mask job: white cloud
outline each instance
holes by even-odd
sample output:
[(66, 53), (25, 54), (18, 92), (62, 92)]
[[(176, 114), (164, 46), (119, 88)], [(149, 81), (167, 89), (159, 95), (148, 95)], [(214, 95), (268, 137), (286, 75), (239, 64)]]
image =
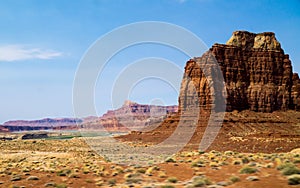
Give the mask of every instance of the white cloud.
[(62, 56), (63, 54), (60, 52), (55, 51), (51, 50), (46, 50), (38, 48), (31, 48), (21, 45), (6, 45), (4, 46), (0, 46), (0, 61), (5, 61), (7, 62), (24, 60), (37, 59), (45, 59), (43, 60), (51, 59)]

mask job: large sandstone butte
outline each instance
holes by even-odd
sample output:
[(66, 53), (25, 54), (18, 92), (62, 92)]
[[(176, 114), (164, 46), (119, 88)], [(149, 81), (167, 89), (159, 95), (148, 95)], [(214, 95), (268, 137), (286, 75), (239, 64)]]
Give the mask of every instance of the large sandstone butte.
[[(275, 33), (267, 32), (256, 34), (245, 31), (236, 31), (226, 44), (214, 44), (203, 56), (189, 60), (186, 65), (184, 77), (182, 82), (181, 91), (179, 98), (180, 111), (183, 108), (189, 108), (194, 102), (194, 94), (189, 91), (191, 87), (195, 87), (198, 93), (198, 100), (202, 109), (210, 109), (211, 105), (215, 102), (212, 98), (211, 88), (208, 82), (209, 76), (203, 74), (202, 68), (210, 69), (207, 73), (213, 77), (211, 81), (216, 82), (221, 79), (214, 77), (223, 75), (227, 92), (227, 103), (226, 107), (227, 111), (232, 111), (236, 110), (240, 111), (249, 109), (256, 112), (271, 112), (279, 110), (283, 111), (290, 110), (300, 110), (300, 93), (299, 76), (295, 73), (293, 74), (292, 66), (289, 55), (285, 54), (280, 44), (275, 37)], [(217, 68), (213, 66), (214, 57), (221, 70), (221, 74), (217, 74)], [(216, 88), (214, 97), (217, 98), (217, 92), (225, 96), (220, 87)]]
[[(156, 144), (162, 142), (172, 134), (180, 122), (184, 122), (186, 126), (190, 126), (192, 121), (197, 118), (188, 112), (196, 106), (199, 111), (199, 117), (196, 130), (193, 135), (186, 149), (198, 149), (204, 133), (207, 127), (212, 110), (216, 113), (227, 110), (220, 131), (216, 128), (218, 135), (208, 150), (232, 150), (242, 152), (281, 152), (300, 147), (300, 134), (299, 130), (300, 122), (300, 82), (298, 74), (293, 73), (292, 66), (289, 55), (285, 54), (279, 43), (272, 32), (267, 32), (256, 34), (245, 31), (235, 31), (226, 44), (215, 44), (205, 53), (200, 57), (193, 58), (187, 62), (181, 86), (178, 113), (170, 116), (156, 128), (151, 131), (139, 132), (119, 137), (119, 139), (126, 141), (139, 141)], [(221, 98), (226, 98), (226, 107), (225, 102)]]

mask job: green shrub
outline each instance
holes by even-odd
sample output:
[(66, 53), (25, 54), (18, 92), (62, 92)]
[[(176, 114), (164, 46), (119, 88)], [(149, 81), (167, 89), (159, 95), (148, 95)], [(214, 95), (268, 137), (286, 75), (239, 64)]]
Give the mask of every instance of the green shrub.
[(240, 181), (240, 178), (237, 176), (232, 176), (228, 179), (233, 183), (235, 183)]
[(257, 169), (255, 168), (250, 167), (246, 166), (247, 167), (243, 167), (242, 170), (241, 168), (239, 172), (242, 174), (251, 174), (257, 172)]
[(130, 184), (133, 183), (138, 183), (142, 181), (142, 179), (138, 178), (132, 178), (134, 177), (126, 179), (126, 182)]
[(281, 170), (282, 174), (286, 176), (292, 175), (295, 174), (300, 174), (300, 169), (298, 168), (294, 165), (290, 163), (286, 164)]
[(166, 158), (166, 162), (173, 163), (177, 162), (172, 158), (168, 158), (167, 160)]
[(294, 156), (295, 158), (300, 157), (300, 154), (295, 154)]
[(68, 176), (71, 178), (79, 178), (79, 174), (77, 173), (72, 173)]
[(199, 187), (207, 185), (211, 185), (212, 183), (208, 178), (204, 177), (196, 177), (194, 178), (192, 183), (194, 187)]
[(245, 158), (242, 158), (242, 162), (245, 164), (250, 162), (248, 158), (247, 157), (243, 157)]
[(295, 158), (293, 162), (295, 163), (293, 164), (299, 164), (300, 162), (300, 158)]
[(280, 164), (277, 166), (277, 170), (283, 170), (283, 169), (291, 166), (295, 166), (293, 164), (289, 163), (283, 163), (285, 164)]
[(232, 151), (225, 151), (224, 154), (227, 155), (233, 155), (235, 153)]
[(291, 185), (299, 185), (300, 183), (300, 175), (296, 174), (289, 176), (288, 179), (288, 184)]
[(63, 169), (65, 170), (61, 170), (57, 172), (57, 176), (66, 176), (70, 174), (71, 172), (71, 170), (67, 169)]
[(272, 163), (268, 163), (267, 165), (266, 163), (266, 168), (273, 168), (274, 166), (274, 164)]
[(137, 172), (143, 174), (147, 171), (144, 169), (138, 169)]
[(84, 180), (87, 182), (85, 183), (93, 183), (93, 180), (89, 179)]
[(178, 181), (176, 177), (169, 177), (168, 180), (168, 182), (172, 183), (176, 183)]
[(56, 188), (67, 188), (67, 185), (65, 184), (58, 184), (57, 183)]
[(116, 183), (116, 179), (112, 178), (114, 179), (109, 179), (108, 182), (109, 185), (114, 186)]
[(239, 165), (243, 162), (240, 160), (235, 160), (231, 163), (234, 165)]
[(176, 188), (174, 186), (170, 185), (162, 185), (161, 188)]
[(205, 167), (206, 165), (205, 166), (204, 161), (200, 160), (196, 160), (192, 162), (191, 167)]

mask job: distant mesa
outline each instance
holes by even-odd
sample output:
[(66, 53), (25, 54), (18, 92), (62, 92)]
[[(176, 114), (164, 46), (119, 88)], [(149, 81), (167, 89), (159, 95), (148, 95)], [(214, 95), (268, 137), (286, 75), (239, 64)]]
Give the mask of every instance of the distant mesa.
[(20, 120), (8, 121), (4, 123), (2, 127), (9, 130), (10, 132), (17, 131), (24, 131), (43, 130), (56, 130), (65, 129), (68, 127), (75, 127), (76, 123), (80, 123), (84, 121), (82, 119), (70, 118), (44, 118), (46, 119), (34, 120)]
[(154, 123), (161, 122), (169, 115), (178, 111), (178, 105), (167, 106), (163, 106), (143, 104), (139, 104), (132, 101), (126, 100), (121, 108), (114, 110), (110, 110), (106, 112), (103, 116), (98, 118), (93, 121), (83, 123), (80, 128), (89, 129), (99, 128), (98, 129), (104, 128), (109, 131), (125, 131), (140, 130)]
[(100, 129), (104, 128), (110, 131), (129, 131), (128, 127), (139, 129), (144, 127), (153, 122), (160, 120), (169, 114), (174, 113), (178, 111), (178, 106), (175, 105), (171, 106), (160, 106), (143, 104), (139, 104), (132, 101), (126, 100), (121, 108), (114, 110), (110, 110), (101, 117), (97, 117), (91, 116), (80, 119), (76, 118), (47, 118), (39, 120), (21, 120), (9, 121), (5, 122), (2, 126), (0, 124), (0, 132), (26, 131), (41, 130), (65, 130), (88, 129)]

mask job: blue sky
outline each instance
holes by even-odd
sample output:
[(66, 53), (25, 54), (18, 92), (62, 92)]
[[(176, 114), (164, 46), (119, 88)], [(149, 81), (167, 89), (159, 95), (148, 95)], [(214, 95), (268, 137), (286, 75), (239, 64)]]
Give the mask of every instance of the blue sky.
[[(193, 32), (209, 46), (215, 43), (225, 43), (230, 37), (234, 30), (246, 30), (254, 32), (272, 31), (276, 33), (276, 37), (280, 41), (285, 52), (289, 54), (296, 72), (300, 72), (300, 36), (300, 1), (279, 1), (255, 0), (251, 1), (211, 0), (155, 0), (151, 1), (143, 0), (78, 0), (74, 1), (62, 0), (1, 0), (0, 5), (0, 80), (1, 90), (0, 105), (2, 110), (0, 114), (0, 123), (12, 119), (36, 119), (44, 117), (68, 117), (73, 116), (72, 101), (72, 86), (75, 73), (81, 58), (90, 45), (97, 39), (108, 32), (123, 25), (141, 21), (160, 21), (167, 22), (181, 26)], [(183, 69), (185, 62), (189, 57), (175, 50), (164, 46), (148, 45), (132, 47), (114, 57), (106, 68), (103, 75), (99, 77), (95, 92), (97, 110), (100, 115), (111, 107), (109, 91), (115, 77), (125, 66), (142, 57), (153, 56), (169, 59)], [(146, 104), (155, 98), (159, 98), (166, 104), (176, 104), (178, 93), (167, 84), (156, 80), (147, 80), (136, 87), (130, 95), (130, 99)], [(154, 84), (156, 89), (152, 90)]]

